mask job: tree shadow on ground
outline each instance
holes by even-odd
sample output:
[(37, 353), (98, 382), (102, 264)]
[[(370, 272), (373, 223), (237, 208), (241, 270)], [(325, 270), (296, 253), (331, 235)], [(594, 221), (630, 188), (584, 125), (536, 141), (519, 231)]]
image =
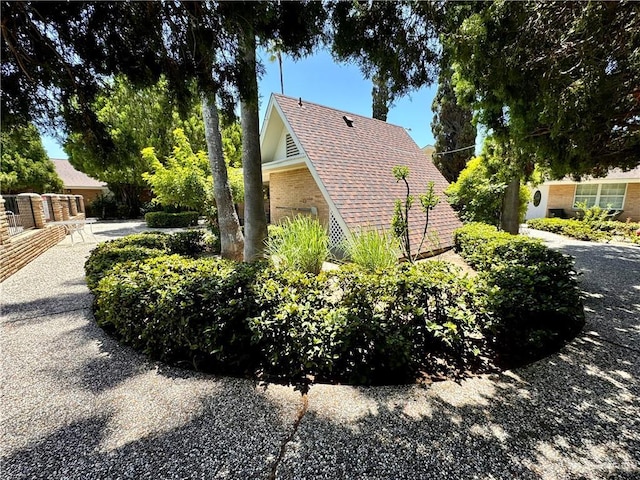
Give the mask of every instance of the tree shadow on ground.
[(88, 290), (85, 292), (81, 292), (61, 294), (55, 294), (50, 296), (46, 296), (30, 301), (18, 301), (14, 302), (9, 298), (4, 297), (2, 305), (2, 323), (9, 324), (14, 324), (22, 322), (39, 323), (48, 321), (47, 317), (60, 314), (66, 312), (91, 308), (93, 298)]
[(310, 411), (303, 420), (280, 469), (278, 478), (316, 478), (313, 471), (332, 471), (325, 478), (414, 479), (519, 478), (577, 479), (628, 478), (640, 475), (640, 407), (638, 403), (640, 367), (637, 358), (620, 349), (612, 350), (609, 346), (578, 338), (559, 354), (514, 372), (466, 380), (458, 384), (442, 382), (423, 389), (419, 387), (394, 387), (372, 388), (335, 387), (339, 402), (330, 401), (330, 386), (313, 386), (309, 396)]
[[(129, 408), (93, 415), (62, 426), (42, 438), (36, 439), (10, 453), (3, 459), (2, 468), (5, 478), (20, 479), (111, 479), (119, 478), (150, 479), (199, 478), (207, 479), (226, 478), (243, 479), (268, 478), (281, 444), (288, 435), (293, 419), (276, 404), (258, 393), (248, 385), (229, 380), (216, 381), (217, 390), (198, 398), (197, 413), (177, 422), (172, 420), (166, 427), (154, 421), (151, 428), (139, 428), (144, 422), (139, 418), (119, 418), (129, 416), (133, 410)], [(154, 415), (153, 406), (140, 405), (139, 415)], [(127, 426), (125, 420), (138, 423)]]

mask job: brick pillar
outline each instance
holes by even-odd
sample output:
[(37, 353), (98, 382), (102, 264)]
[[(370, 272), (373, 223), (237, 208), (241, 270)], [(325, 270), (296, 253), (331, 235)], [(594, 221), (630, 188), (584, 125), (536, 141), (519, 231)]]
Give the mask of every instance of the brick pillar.
[(52, 213), (51, 221), (59, 221), (63, 220), (63, 209), (61, 200), (57, 194), (45, 194), (44, 197), (46, 197), (48, 202), (51, 207), (51, 215)]
[[(44, 228), (45, 224), (44, 208), (41, 195), (33, 193), (24, 193), (18, 195), (19, 208), (23, 208), (20, 206), (23, 205), (27, 208), (24, 210), (20, 210), (23, 223), (24, 222), (25, 220), (25, 216), (28, 217), (29, 225), (39, 229)], [(22, 223), (26, 229), (27, 224)]]
[[(8, 222), (6, 214), (5, 205), (5, 200), (0, 195), (0, 253), (2, 253), (3, 246), (8, 244), (10, 239)], [(1, 260), (0, 264), (5, 264), (5, 262)]]
[(78, 213), (86, 213), (85, 209), (84, 200), (82, 195), (77, 195), (75, 196), (78, 207)]
[(76, 201), (76, 196), (74, 195), (67, 195), (68, 202), (70, 209), (70, 216), (74, 217), (78, 215), (78, 213)]
[(66, 195), (58, 195), (58, 200), (60, 204), (62, 211), (62, 220), (69, 220), (70, 217), (69, 204), (68, 200)]
[(18, 194), (17, 199), (18, 210), (20, 213), (20, 224), (26, 229), (35, 227), (36, 225), (32, 211), (31, 194), (27, 193), (25, 194)]

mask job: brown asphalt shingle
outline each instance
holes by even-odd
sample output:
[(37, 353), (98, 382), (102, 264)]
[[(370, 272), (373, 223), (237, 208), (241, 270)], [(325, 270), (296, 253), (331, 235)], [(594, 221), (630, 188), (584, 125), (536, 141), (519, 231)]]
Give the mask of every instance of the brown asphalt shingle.
[[(389, 229), (394, 209), (394, 200), (404, 198), (406, 191), (404, 183), (397, 183), (392, 174), (392, 166), (405, 165), (410, 169), (409, 182), (412, 194), (416, 197), (410, 218), (413, 248), (415, 249), (422, 235), (424, 219), (417, 196), (424, 192), (429, 181), (433, 181), (441, 201), (430, 216), (430, 231), (437, 231), (440, 249), (453, 246), (452, 232), (462, 224), (447, 201), (444, 191), (449, 184), (402, 127), (377, 120), (303, 101), (300, 107), (298, 99), (274, 94), (275, 100), (281, 108), (295, 134), (309, 158), (334, 203), (351, 231), (357, 231), (359, 227), (368, 228)], [(353, 119), (353, 126), (349, 127), (343, 119), (345, 115)]]
[(84, 173), (77, 170), (72, 166), (68, 160), (64, 159), (52, 159), (58, 175), (62, 180), (65, 188), (93, 188), (106, 187), (106, 183), (97, 180), (90, 177)]

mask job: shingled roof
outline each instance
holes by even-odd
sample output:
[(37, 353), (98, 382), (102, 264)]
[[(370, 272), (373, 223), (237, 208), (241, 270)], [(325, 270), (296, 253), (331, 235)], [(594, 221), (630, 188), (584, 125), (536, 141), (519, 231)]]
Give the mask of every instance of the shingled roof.
[(407, 166), (410, 171), (409, 181), (411, 192), (416, 198), (410, 221), (413, 233), (412, 240), (414, 251), (422, 234), (423, 216), (416, 195), (425, 192), (428, 182), (433, 181), (441, 202), (430, 215), (430, 230), (437, 231), (440, 249), (453, 246), (452, 232), (462, 224), (447, 201), (444, 191), (449, 184), (425, 154), (410, 137), (404, 128), (378, 120), (319, 105), (295, 98), (274, 94), (272, 98), (284, 116), (283, 122), (308, 157), (309, 167), (322, 184), (329, 197), (328, 202), (335, 207), (347, 228), (353, 232), (360, 227), (367, 228), (389, 229), (393, 215), (395, 199), (403, 199), (406, 193), (405, 184), (396, 182), (392, 174), (392, 167), (399, 165)]
[(51, 159), (53, 162), (58, 176), (62, 179), (64, 188), (71, 189), (95, 189), (107, 187), (106, 183), (97, 180), (90, 177), (84, 173), (77, 170), (70, 164), (69, 160), (63, 159)]

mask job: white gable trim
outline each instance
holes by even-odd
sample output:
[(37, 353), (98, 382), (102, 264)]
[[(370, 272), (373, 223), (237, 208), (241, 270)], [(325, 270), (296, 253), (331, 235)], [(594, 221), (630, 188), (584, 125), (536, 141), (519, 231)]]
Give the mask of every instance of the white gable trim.
[(351, 233), (344, 220), (320, 178), (314, 166), (292, 128), (287, 118), (272, 94), (270, 100), (265, 119), (262, 127), (261, 136), (261, 147), (263, 145), (268, 128), (268, 124), (271, 120), (275, 110), (285, 127), (286, 131), (290, 134), (300, 153), (297, 157), (268, 162), (264, 162), (262, 165), (263, 172), (268, 174), (274, 171), (289, 169), (295, 166), (304, 164), (308, 169), (322, 194), (329, 207), (330, 211), (342, 229), (345, 235), (349, 236)]

